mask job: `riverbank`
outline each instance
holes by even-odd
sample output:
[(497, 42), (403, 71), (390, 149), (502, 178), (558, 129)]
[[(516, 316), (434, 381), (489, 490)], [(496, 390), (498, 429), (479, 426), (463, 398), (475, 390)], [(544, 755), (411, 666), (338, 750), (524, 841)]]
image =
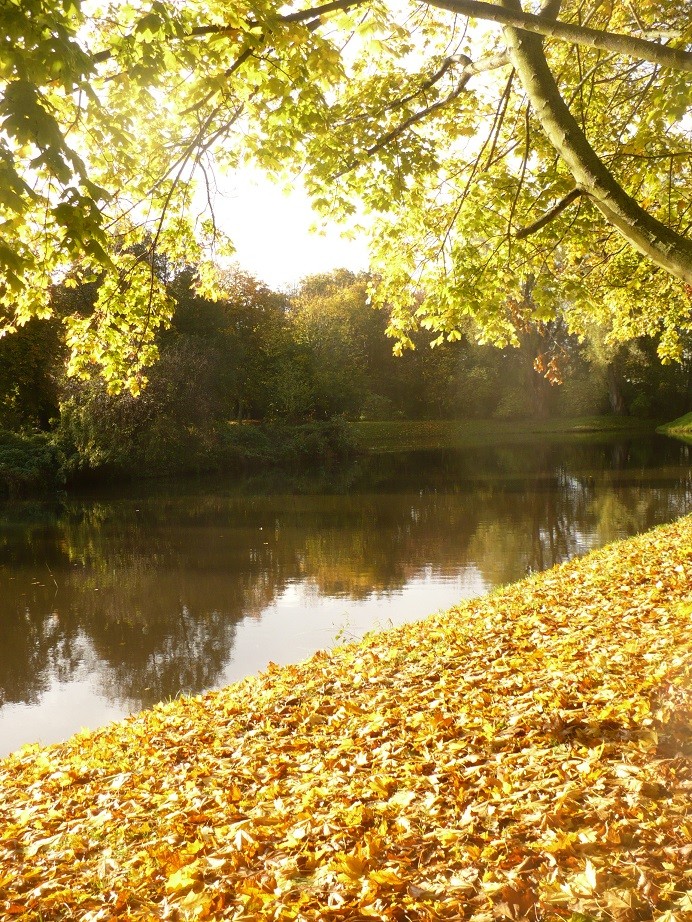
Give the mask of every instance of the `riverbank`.
[(656, 432), (676, 438), (686, 442), (692, 444), (692, 413), (689, 413), (657, 428)]
[(101, 484), (122, 484), (167, 478), (182, 478), (204, 474), (235, 474), (241, 471), (318, 466), (351, 458), (356, 452), (346, 423), (339, 419), (291, 425), (277, 422), (271, 424), (227, 423), (205, 438), (191, 439), (183, 451), (178, 444), (148, 446), (148, 450), (134, 451), (126, 443), (117, 451), (105, 452), (88, 440), (83, 443), (73, 442), (60, 430), (50, 433), (21, 434), (0, 430), (0, 494), (12, 497), (32, 495)]
[(62, 432), (21, 434), (0, 430), (0, 496), (18, 497), (99, 484), (122, 484), (135, 481), (264, 470), (319, 467), (351, 460), (358, 455), (424, 450), (477, 448), (482, 446), (519, 444), (540, 437), (558, 442), (566, 437), (594, 440), (620, 434), (624, 437), (645, 435), (654, 432), (654, 421), (618, 416), (597, 416), (542, 420), (482, 420), (350, 421), (339, 419), (293, 425), (283, 424), (229, 423), (218, 429), (213, 438), (192, 443), (184, 453), (178, 446), (157, 446), (157, 455), (128, 451), (108, 456), (89, 443), (81, 446), (70, 442)]
[(610, 438), (614, 435), (643, 435), (654, 431), (657, 423), (647, 419), (609, 415), (603, 416), (514, 420), (424, 420), (402, 421), (365, 421), (348, 423), (348, 430), (354, 443), (360, 450), (371, 453), (447, 448), (454, 449), (502, 444), (507, 445), (520, 443), (541, 436), (549, 440), (559, 440), (567, 436), (571, 438), (587, 438), (592, 441), (599, 437)]
[(432, 617), (252, 678), (218, 692), (172, 701), (94, 733), (78, 735), (63, 745), (27, 748), (0, 763), (0, 917), (32, 920), (171, 919), (355, 919), (407, 920), (527, 918), (562, 919), (686, 919), (692, 905), (691, 846), (692, 518), (688, 517)]

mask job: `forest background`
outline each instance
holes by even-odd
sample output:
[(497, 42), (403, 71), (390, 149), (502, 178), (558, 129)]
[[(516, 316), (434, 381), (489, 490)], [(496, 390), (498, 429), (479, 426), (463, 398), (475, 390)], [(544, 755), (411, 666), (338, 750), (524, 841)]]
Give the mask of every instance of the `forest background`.
[(85, 481), (233, 470), (246, 465), (325, 461), (354, 451), (352, 420), (487, 420), (490, 431), (501, 421), (578, 417), (611, 413), (653, 420), (670, 419), (688, 410), (692, 388), (692, 364), (686, 351), (682, 363), (661, 364), (653, 337), (642, 337), (610, 346), (596, 328), (587, 340), (569, 334), (560, 319), (531, 326), (521, 333), (519, 347), (482, 346), (465, 340), (441, 343), (431, 350), (426, 332), (417, 333), (416, 348), (396, 357), (385, 334), (388, 317), (368, 304), (368, 275), (341, 270), (309, 277), (288, 293), (277, 292), (238, 268), (225, 271), (222, 297), (214, 301), (193, 292), (194, 269), (171, 271), (163, 261), (157, 271), (176, 305), (171, 326), (156, 333), (160, 360), (148, 370), (148, 384), (137, 397), (125, 390), (113, 395), (103, 379), (82, 380), (67, 376), (68, 355), (61, 318), (67, 313), (89, 315), (98, 292), (95, 284), (54, 289), (55, 316), (48, 320), (34, 319), (0, 342), (0, 480), (6, 493), (15, 494), (42, 487)]

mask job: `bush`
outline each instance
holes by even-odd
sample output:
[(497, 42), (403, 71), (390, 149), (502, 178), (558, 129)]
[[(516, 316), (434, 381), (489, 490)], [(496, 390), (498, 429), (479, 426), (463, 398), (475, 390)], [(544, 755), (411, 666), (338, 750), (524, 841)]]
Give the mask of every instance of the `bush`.
[(60, 465), (57, 451), (51, 436), (44, 433), (26, 435), (0, 430), (0, 489), (5, 495), (14, 496), (38, 489), (53, 487), (60, 480)]
[(306, 423), (294, 426), (283, 424), (229, 424), (221, 432), (220, 460), (225, 467), (235, 462), (273, 464), (314, 463), (351, 454), (354, 448), (346, 425), (340, 418), (327, 421)]
[(77, 476), (94, 474), (111, 477), (134, 476), (154, 476), (206, 471), (214, 468), (217, 445), (216, 428), (224, 411), (215, 386), (213, 353), (195, 342), (175, 340), (162, 354), (160, 361), (151, 368), (149, 384), (137, 398), (125, 391), (117, 395), (110, 395), (101, 380), (64, 382), (58, 436), (66, 457), (69, 471)]
[(638, 392), (632, 401), (629, 408), (630, 415), (641, 418), (650, 418), (653, 414), (653, 401), (650, 395), (642, 392)]
[(229, 424), (221, 429), (220, 444), (220, 454), (224, 466), (235, 461), (270, 462), (274, 461), (275, 448), (264, 426), (249, 422)]
[(346, 425), (343, 420), (336, 418), (323, 422), (307, 423), (293, 428), (290, 432), (290, 439), (286, 440), (290, 451), (296, 455), (297, 461), (316, 462), (346, 455), (352, 452), (353, 446)]
[(401, 412), (397, 412), (392, 401), (389, 397), (374, 393), (369, 393), (364, 402), (360, 415), (360, 420), (379, 421), (389, 420), (402, 416)]
[(501, 398), (493, 414), (494, 418), (503, 420), (514, 419), (522, 419), (530, 417), (534, 414), (530, 396), (526, 389), (515, 386), (505, 392)]

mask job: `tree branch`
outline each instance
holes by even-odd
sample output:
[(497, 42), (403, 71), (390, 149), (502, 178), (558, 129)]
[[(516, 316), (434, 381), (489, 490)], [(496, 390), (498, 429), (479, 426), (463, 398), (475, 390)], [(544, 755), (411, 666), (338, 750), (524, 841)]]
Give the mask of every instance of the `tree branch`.
[[(548, 1), (548, 16), (526, 13), (520, 9), (511, 9), (481, 0), (424, 0), (428, 5), (447, 10), (466, 17), (473, 17), (520, 29), (549, 38), (626, 55), (635, 59), (648, 61), (670, 69), (692, 72), (692, 52), (675, 48), (652, 41), (618, 33), (613, 33), (573, 24), (556, 21), (549, 16), (553, 14)], [(277, 21), (281, 23), (295, 23), (315, 21), (332, 12), (344, 11), (369, 4), (372, 0), (333, 0), (328, 3), (278, 16)], [(213, 34), (235, 34), (237, 29), (224, 25), (195, 26), (186, 37), (200, 37)], [(112, 51), (107, 49), (90, 55), (92, 63), (97, 64), (112, 58)], [(251, 21), (246, 24), (250, 29), (260, 24)]]
[(399, 98), (390, 103), (383, 104), (377, 112), (360, 113), (351, 117), (344, 119), (341, 124), (348, 125), (369, 118), (378, 118), (382, 116), (386, 113), (396, 111), (423, 94), (434, 86), (450, 69), (454, 65), (456, 56), (448, 56), (443, 61), (440, 67), (418, 87), (412, 92), (405, 96)]
[[(282, 23), (299, 23), (316, 19), (331, 12), (346, 11), (354, 7), (365, 5), (370, 0), (334, 0), (319, 6), (297, 11), (292, 13), (277, 16), (277, 20)], [(226, 26), (200, 26), (192, 29), (189, 35), (200, 36), (211, 34), (222, 34), (226, 32), (236, 32), (237, 29)], [(259, 23), (252, 21), (247, 22), (249, 28), (257, 27)]]
[[(634, 248), (679, 279), (692, 285), (692, 240), (681, 235), (655, 218), (639, 205), (622, 187), (594, 150), (567, 106), (546, 60), (540, 37), (509, 27), (504, 30), (510, 59), (547, 138), (570, 171), (578, 188), (587, 194), (609, 223), (614, 226)], [(519, 0), (500, 0), (513, 11), (519, 7)]]
[[(373, 145), (365, 150), (366, 156), (371, 156), (381, 150), (408, 129), (423, 119), (453, 102), (461, 93), (472, 76), (485, 71), (503, 66), (509, 63), (506, 53), (500, 53), (482, 59), (474, 63), (466, 55), (457, 55), (450, 57), (434, 75), (425, 82), (423, 88), (430, 88), (454, 63), (463, 63), (465, 67), (461, 71), (456, 85), (447, 96), (413, 114), (383, 136)], [(356, 160), (332, 177), (338, 178), (356, 167), (360, 161)], [(417, 93), (409, 95), (408, 99), (412, 99)]]
[[(319, 21), (320, 17), (331, 12), (346, 11), (351, 8), (364, 5), (371, 0), (334, 0), (330, 2), (314, 7), (275, 17), (278, 23), (295, 23)], [(205, 26), (198, 26), (193, 28), (185, 35), (175, 37), (186, 39), (211, 35), (236, 35), (239, 31), (237, 27), (220, 24)], [(94, 53), (90, 57), (92, 64), (98, 64), (108, 60), (114, 55), (111, 49), (105, 49)], [(246, 28), (250, 29), (259, 27), (260, 23), (249, 19), (246, 23)]]
[(612, 33), (568, 23), (559, 22), (542, 16), (523, 12), (520, 7), (513, 6), (509, 8), (480, 0), (426, 0), (429, 5), (447, 10), (465, 16), (478, 18), (543, 36), (575, 44), (618, 53), (637, 59), (651, 62), (670, 69), (692, 72), (692, 52), (674, 48), (654, 42), (618, 33)]
[(564, 211), (571, 203), (584, 194), (583, 190), (578, 187), (572, 190), (552, 208), (533, 223), (518, 230), (514, 235), (516, 239), (521, 240), (537, 232)]

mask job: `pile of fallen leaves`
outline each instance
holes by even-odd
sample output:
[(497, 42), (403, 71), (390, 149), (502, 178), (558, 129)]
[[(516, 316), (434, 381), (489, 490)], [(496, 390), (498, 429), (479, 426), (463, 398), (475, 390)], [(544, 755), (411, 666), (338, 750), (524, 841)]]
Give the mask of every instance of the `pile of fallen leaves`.
[(692, 519), (686, 519), (404, 628), (397, 629), (203, 696), (176, 700), (93, 734), (80, 734), (61, 746), (26, 748), (0, 764), (0, 918), (68, 920), (155, 919), (398, 920), (523, 919), (692, 920), (692, 682)]

